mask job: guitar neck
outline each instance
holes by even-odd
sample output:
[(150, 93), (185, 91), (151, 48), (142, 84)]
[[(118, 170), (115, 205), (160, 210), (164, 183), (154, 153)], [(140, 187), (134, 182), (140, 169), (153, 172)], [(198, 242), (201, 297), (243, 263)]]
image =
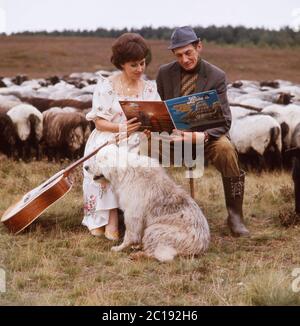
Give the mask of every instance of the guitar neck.
[(68, 176), (72, 170), (76, 168), (79, 165), (93, 156), (101, 149), (106, 146), (110, 144), (120, 144), (118, 143), (122, 140), (128, 139), (128, 135), (127, 137), (121, 137), (121, 133), (117, 133), (115, 137), (111, 140), (109, 140), (104, 143), (92, 152), (86, 156), (83, 157), (75, 162), (65, 169), (63, 170), (63, 174), (64, 176)]
[(106, 142), (96, 149), (89, 154), (81, 158), (75, 162), (73, 163), (68, 167), (64, 170), (63, 174), (66, 176), (68, 176), (70, 172), (74, 169), (79, 165), (93, 156), (101, 149), (112, 142), (108, 141), (106, 141)]

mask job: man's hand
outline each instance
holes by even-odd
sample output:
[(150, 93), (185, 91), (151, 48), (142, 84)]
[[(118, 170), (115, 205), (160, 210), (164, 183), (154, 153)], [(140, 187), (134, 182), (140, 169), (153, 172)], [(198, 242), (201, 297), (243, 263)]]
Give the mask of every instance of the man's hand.
[(144, 132), (149, 140), (150, 136), (151, 138), (159, 141), (174, 142), (174, 143), (181, 142), (186, 142), (196, 144), (194, 143), (199, 143), (204, 142), (205, 138), (205, 133), (203, 132), (196, 132), (184, 131), (176, 129), (173, 129), (172, 134), (168, 135), (161, 134), (157, 135), (152, 135), (152, 133), (148, 130), (144, 130)]
[(202, 132), (189, 132), (183, 131), (176, 129), (175, 128), (170, 136), (170, 140), (174, 142), (187, 142), (195, 144), (197, 142), (204, 142), (205, 134)]

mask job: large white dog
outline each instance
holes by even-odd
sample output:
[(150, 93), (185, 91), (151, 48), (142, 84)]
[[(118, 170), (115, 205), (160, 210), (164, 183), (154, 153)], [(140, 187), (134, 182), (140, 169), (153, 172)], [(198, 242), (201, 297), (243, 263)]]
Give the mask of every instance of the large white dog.
[(159, 166), (158, 162), (146, 156), (141, 156), (135, 153), (130, 153), (125, 149), (120, 148), (115, 145), (109, 145), (99, 151), (93, 164), (89, 165), (86, 169), (93, 175), (95, 180), (102, 176), (111, 183), (118, 196), (120, 209), (124, 211), (124, 221), (126, 228), (122, 245), (112, 247), (112, 251), (120, 251), (129, 246), (136, 245), (143, 246), (140, 254), (163, 261), (171, 260), (177, 255), (198, 255), (208, 248), (210, 237), (209, 227), (207, 221), (200, 208), (190, 196), (167, 175), (163, 168)]

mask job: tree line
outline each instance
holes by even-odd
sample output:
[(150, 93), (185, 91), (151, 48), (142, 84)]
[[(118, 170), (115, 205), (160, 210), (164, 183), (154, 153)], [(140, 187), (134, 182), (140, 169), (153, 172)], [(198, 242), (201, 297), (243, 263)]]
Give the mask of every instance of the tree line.
[[(194, 26), (194, 30), (201, 39), (210, 42), (214, 42), (218, 44), (243, 45), (265, 46), (265, 45), (277, 47), (294, 47), (300, 45), (300, 31), (297, 31), (289, 27), (283, 27), (279, 30), (271, 30), (263, 28), (249, 28), (242, 26), (226, 26), (218, 27), (214, 25), (206, 27)], [(110, 37), (115, 38), (125, 32), (133, 32), (140, 33), (145, 39), (169, 40), (173, 30), (173, 28), (167, 27), (161, 27), (155, 28), (148, 26), (149, 27), (136, 28), (126, 29), (128, 28), (118, 29), (113, 28), (111, 29), (99, 28), (95, 30), (80, 30), (46, 31), (41, 31), (33, 32), (27, 31), (11, 34), (14, 35), (41, 36), (72, 36), (95, 37)]]

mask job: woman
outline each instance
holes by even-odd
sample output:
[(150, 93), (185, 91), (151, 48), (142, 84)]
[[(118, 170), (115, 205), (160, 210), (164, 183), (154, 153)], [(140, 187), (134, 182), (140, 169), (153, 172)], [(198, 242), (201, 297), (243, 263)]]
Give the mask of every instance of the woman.
[[(111, 62), (121, 71), (107, 78), (101, 77), (96, 87), (93, 97), (93, 106), (91, 111), (86, 116), (87, 120), (92, 120), (95, 124), (95, 129), (91, 134), (87, 142), (85, 150), (85, 156), (107, 140), (112, 139), (117, 132), (126, 125), (129, 136), (129, 149), (136, 149), (139, 143), (138, 133), (133, 133), (138, 130), (140, 126), (134, 119), (127, 121), (119, 103), (120, 100), (160, 100), (157, 90), (155, 82), (144, 80), (143, 76), (146, 66), (150, 61), (150, 50), (144, 40), (139, 34), (133, 33), (125, 33), (118, 38), (113, 44)], [(106, 238), (113, 240), (119, 240), (118, 227), (118, 201), (114, 192), (110, 185), (102, 186), (94, 182), (89, 174), (83, 168), (84, 174), (83, 186), (84, 200), (84, 217), (82, 224), (88, 227), (92, 235), (97, 236), (105, 234)], [(88, 160), (84, 165), (88, 165)], [(95, 159), (94, 155), (91, 160)]]

